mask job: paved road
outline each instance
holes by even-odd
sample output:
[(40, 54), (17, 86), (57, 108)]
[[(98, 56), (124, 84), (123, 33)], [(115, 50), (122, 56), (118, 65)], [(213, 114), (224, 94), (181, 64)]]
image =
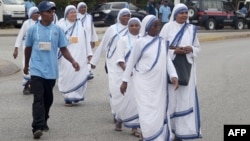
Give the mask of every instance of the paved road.
[[(198, 77), (200, 96), (201, 111), (202, 117), (202, 126), (203, 138), (199, 141), (223, 141), (223, 124), (245, 124), (249, 123), (249, 91), (250, 79), (246, 71), (250, 69), (246, 58), (249, 56), (249, 38), (246, 39), (228, 40), (216, 42), (203, 42), (201, 55), (198, 61)], [(54, 103), (51, 110), (51, 116), (49, 120), (50, 131), (44, 134), (41, 139), (45, 141), (67, 141), (71, 140), (76, 141), (136, 141), (137, 139), (131, 136), (129, 130), (125, 129), (121, 132), (116, 132), (113, 130), (114, 126), (109, 106), (107, 83), (107, 76), (104, 72), (104, 58), (102, 58), (94, 72), (95, 78), (88, 83), (86, 99), (83, 103), (75, 107), (64, 107), (63, 98), (56, 85), (54, 92)], [(0, 78), (0, 88), (1, 92), (0, 97), (0, 141), (28, 141), (32, 140), (31, 125), (31, 115), (32, 95), (25, 96), (21, 94), (22, 89), (21, 82), (21, 70), (18, 73)], [(0, 59), (7, 59), (21, 68), (21, 56), (16, 60), (12, 59), (12, 54), (15, 37), (0, 37), (1, 46)]]

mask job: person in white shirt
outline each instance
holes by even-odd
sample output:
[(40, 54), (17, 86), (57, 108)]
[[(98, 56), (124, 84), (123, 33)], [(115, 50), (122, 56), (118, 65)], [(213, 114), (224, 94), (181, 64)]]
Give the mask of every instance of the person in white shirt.
[[(134, 96), (133, 85), (132, 81), (129, 81), (129, 85), (126, 94), (123, 95), (121, 94), (116, 97), (117, 103), (119, 105), (115, 105), (116, 118), (118, 122), (117, 121), (116, 127), (116, 131), (120, 131), (122, 128), (122, 123), (125, 127), (130, 128), (131, 128), (132, 134), (136, 137), (141, 137), (141, 133), (136, 129), (140, 127), (139, 122), (138, 109), (137, 111), (136, 102)], [(120, 67), (120, 72), (118, 72), (117, 79), (117, 83), (119, 79), (119, 81), (122, 82), (122, 74), (123, 74), (126, 67), (126, 64), (131, 52), (132, 48), (134, 47), (135, 43), (139, 37), (139, 31), (141, 26), (141, 22), (138, 18), (134, 17), (128, 21), (128, 25), (129, 33), (126, 35), (120, 38), (117, 43), (117, 50), (115, 54), (116, 60), (117, 65)], [(120, 86), (120, 82), (116, 85)]]
[[(178, 89), (176, 91), (174, 85), (169, 84), (169, 109), (171, 120), (171, 124), (172, 130), (175, 136), (175, 139), (179, 141), (187, 139), (196, 139), (201, 137), (201, 133), (200, 116), (197, 86), (196, 65), (195, 60), (198, 56), (200, 51), (200, 46), (199, 41), (196, 34), (198, 28), (188, 22), (188, 7), (184, 4), (180, 3), (180, 4), (175, 5), (169, 22), (165, 24), (161, 31), (160, 35), (163, 39), (167, 40), (170, 44), (170, 49), (168, 53), (171, 58), (174, 62), (188, 62), (184, 64), (190, 64), (191, 67), (184, 66), (186, 68), (190, 68), (190, 75), (189, 79), (186, 84), (180, 84)], [(183, 70), (185, 69), (180, 69), (176, 64), (176, 72)], [(178, 73), (179, 80), (181, 80), (181, 73)], [(185, 58), (183, 60), (179, 58)]]
[(65, 103), (65, 106), (72, 106), (84, 100), (85, 98), (87, 86), (87, 80), (89, 76), (88, 65), (89, 64), (87, 64), (92, 56), (92, 50), (87, 38), (87, 35), (79, 20), (77, 20), (77, 10), (74, 5), (68, 5), (65, 9), (64, 18), (58, 22), (58, 26), (62, 28), (69, 42), (67, 46), (68, 49), (71, 54), (79, 64), (81, 68), (78, 72), (74, 72), (76, 71), (71, 67), (71, 65), (65, 58), (61, 56), (60, 51), (58, 57), (59, 71), (58, 86), (59, 90), (63, 95)]
[(106, 64), (109, 83), (110, 101), (111, 111), (114, 117), (115, 117), (114, 104), (115, 106), (115, 97), (118, 96), (118, 98), (121, 94), (119, 90), (119, 86), (117, 84), (117, 75), (120, 75), (120, 67), (115, 63), (116, 61), (116, 57), (114, 57), (114, 55), (116, 51), (117, 45), (117, 41), (122, 37), (128, 34), (128, 26), (127, 28), (128, 21), (131, 17), (131, 13), (129, 9), (125, 8), (124, 8), (119, 11), (117, 18), (117, 22), (109, 27), (105, 32), (101, 42), (98, 47), (95, 51), (93, 56), (90, 62), (92, 70), (93, 68), (94, 70), (96, 66), (100, 57), (101, 57), (102, 52), (106, 51)]
[[(148, 15), (142, 20), (142, 24), (140, 32), (140, 37), (135, 43), (128, 60), (125, 71), (122, 77), (122, 83), (120, 87), (121, 93), (126, 94), (128, 84), (133, 81), (134, 88), (133, 93), (137, 104), (140, 126), (142, 132), (143, 140), (158, 141), (170, 141), (171, 137), (170, 117), (168, 111), (168, 105), (169, 101), (167, 87), (168, 89), (167, 76), (168, 73), (176, 90), (178, 87), (178, 79), (175, 69), (171, 60), (168, 54), (168, 44), (159, 35), (161, 28), (161, 23), (156, 16), (152, 15)], [(131, 80), (131, 72), (133, 72), (133, 76)]]
[[(26, 20), (23, 24), (20, 30), (16, 39), (15, 46), (13, 54), (13, 57), (16, 59), (19, 53), (18, 50), (21, 47), (23, 51), (21, 52), (23, 53), (22, 60), (22, 64), (24, 68), (24, 55), (25, 43), (26, 33), (28, 30), (28, 28), (32, 26), (36, 23), (37, 23), (39, 15), (39, 12), (37, 7), (31, 7), (29, 10), (28, 15), (29, 19)], [(32, 94), (31, 87), (30, 75), (27, 75), (23, 73), (23, 80), (22, 80), (24, 88), (23, 90), (23, 94)]]
[[(95, 42), (99, 41), (98, 40), (98, 38), (96, 30), (93, 22), (93, 18), (92, 15), (88, 14), (87, 11), (87, 7), (86, 3), (82, 2), (80, 2), (79, 4), (78, 2), (77, 9), (78, 13), (77, 14), (77, 18), (81, 21), (82, 25), (83, 26), (85, 30), (89, 41), (92, 48), (96, 47), (95, 46)], [(90, 74), (89, 78), (88, 78), (89, 80), (94, 78), (93, 73), (91, 70), (91, 65), (89, 64), (88, 66)]]

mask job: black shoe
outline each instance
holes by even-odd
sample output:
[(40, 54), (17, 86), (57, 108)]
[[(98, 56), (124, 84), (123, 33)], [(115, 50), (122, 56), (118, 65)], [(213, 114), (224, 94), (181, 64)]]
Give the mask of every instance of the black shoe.
[(45, 127), (43, 127), (42, 131), (47, 132), (49, 131), (49, 128), (47, 124)]
[(23, 94), (26, 95), (32, 94), (30, 92), (30, 89), (28, 88), (24, 88), (23, 90)]
[(36, 130), (35, 132), (34, 130), (33, 137), (35, 139), (40, 139), (40, 137), (41, 137), (43, 133), (42, 134), (42, 130)]
[(33, 93), (31, 87), (31, 81), (28, 81), (25, 85), (23, 91), (24, 96), (25, 95), (28, 95)]

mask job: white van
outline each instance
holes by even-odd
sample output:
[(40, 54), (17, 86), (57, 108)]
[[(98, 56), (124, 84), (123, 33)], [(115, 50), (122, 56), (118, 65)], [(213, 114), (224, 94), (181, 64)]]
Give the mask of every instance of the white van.
[(7, 24), (13, 25), (18, 28), (21, 27), (22, 23), (26, 20), (25, 9), (25, 4), (24, 0), (0, 0), (0, 24), (3, 25), (9, 25)]

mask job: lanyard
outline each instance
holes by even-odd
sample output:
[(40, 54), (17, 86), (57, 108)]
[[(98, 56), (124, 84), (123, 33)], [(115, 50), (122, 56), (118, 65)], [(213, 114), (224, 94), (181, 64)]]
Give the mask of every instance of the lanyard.
[[(130, 57), (131, 50), (133, 47), (131, 41), (130, 34), (128, 34), (129, 47), (129, 51), (126, 53), (125, 58), (125, 62), (127, 62), (129, 55)], [(138, 35), (137, 38), (139, 37)]]

